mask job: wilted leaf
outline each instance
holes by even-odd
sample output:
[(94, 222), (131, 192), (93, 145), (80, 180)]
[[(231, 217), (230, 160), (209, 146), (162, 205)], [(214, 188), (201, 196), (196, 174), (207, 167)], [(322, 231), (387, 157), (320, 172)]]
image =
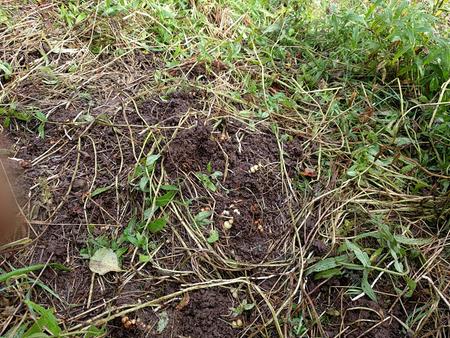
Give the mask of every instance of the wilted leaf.
[(317, 175), (316, 171), (313, 169), (309, 168), (305, 168), (301, 173), (301, 175), (308, 177), (316, 177)]
[(190, 298), (189, 293), (186, 292), (183, 297), (182, 299), (176, 307), (177, 310), (181, 310), (189, 304)]
[(395, 240), (399, 243), (407, 245), (422, 245), (431, 243), (432, 241), (431, 239), (417, 238), (409, 238), (402, 235), (394, 235)]
[(99, 248), (90, 259), (89, 266), (91, 271), (100, 275), (103, 275), (109, 272), (117, 272), (121, 271), (119, 264), (118, 258), (116, 254), (112, 249), (106, 248)]

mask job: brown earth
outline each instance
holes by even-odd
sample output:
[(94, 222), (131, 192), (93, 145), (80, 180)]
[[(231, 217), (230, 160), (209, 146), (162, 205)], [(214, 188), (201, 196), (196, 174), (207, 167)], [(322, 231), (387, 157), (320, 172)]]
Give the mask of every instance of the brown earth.
[[(47, 123), (45, 138), (41, 139), (20, 127), (10, 129), (7, 135), (16, 158), (23, 160), (19, 183), (28, 198), (23, 200), (22, 207), (31, 222), (33, 245), (4, 256), (16, 268), (38, 263), (59, 262), (70, 268), (66, 272), (48, 268), (39, 275), (39, 281), (53, 291), (53, 295), (36, 285), (29, 291), (37, 303), (55, 308), (58, 317), (69, 326), (80, 324), (112, 307), (136, 304), (180, 291), (187, 285), (203, 281), (195, 273), (175, 274), (169, 271), (195, 271), (212, 270), (217, 278), (257, 277), (271, 275), (276, 277), (258, 282), (258, 286), (269, 295), (273, 307), (283, 304), (283, 294), (273, 289), (280, 283), (293, 286), (296, 277), (283, 273), (283, 262), (292, 262), (286, 239), (293, 236), (292, 217), (301, 207), (301, 201), (287, 198), (286, 174), (294, 181), (310, 179), (299, 175), (308, 164), (315, 164), (317, 160), (304, 154), (302, 137), (286, 133), (280, 141), (267, 125), (247, 125), (245, 121), (223, 116), (218, 110), (205, 117), (204, 108), (205, 93), (196, 91), (185, 91), (147, 99), (139, 103), (139, 115), (130, 110), (111, 109), (110, 121), (118, 125), (87, 122), (79, 126)], [(202, 252), (183, 250), (183, 244), (191, 241), (179, 221), (172, 219), (170, 225), (177, 233), (166, 231), (150, 240), (162, 245), (156, 256), (160, 265), (156, 267), (149, 264), (138, 272), (129, 257), (135, 248), (129, 245), (122, 266), (133, 271), (133, 276), (114, 273), (92, 279), (84, 249), (96, 238), (113, 234), (117, 238), (132, 216), (133, 207), (139, 204), (139, 194), (129, 189), (128, 176), (139, 158), (148, 128), (170, 141), (161, 143), (164, 168), (169, 181), (181, 187), (183, 196), (192, 202), (189, 207), (193, 214), (206, 207), (214, 212), (214, 228), (219, 231), (220, 240), (210, 247), (215, 258), (207, 259)], [(212, 287), (188, 292), (162, 304), (159, 308), (149, 307), (115, 319), (107, 325), (108, 337), (203, 337), (276, 336), (276, 331), (247, 332), (232, 326), (232, 321), (242, 320), (244, 329), (248, 323), (261, 324), (272, 315), (260, 296), (252, 295), (262, 313), (252, 310), (236, 317), (231, 311), (251, 294), (242, 290), (237, 297), (228, 287)], [(341, 330), (342, 322), (349, 326), (347, 337), (358, 337), (371, 327), (380, 314), (385, 318), (389, 315), (388, 302), (379, 304), (362, 299), (355, 303), (350, 303), (339, 286), (352, 284), (347, 275), (339, 279), (335, 278), (322, 285), (317, 282), (309, 282), (307, 289), (318, 314), (326, 311), (329, 322), (322, 324), (321, 337), (332, 337)], [(396, 337), (404, 332), (397, 321), (390, 320), (370, 331), (370, 337)], [(197, 178), (198, 173), (208, 174), (208, 167), (223, 174), (215, 183), (217, 190), (213, 192), (205, 188)], [(327, 254), (329, 248), (320, 239), (308, 244), (317, 258)], [(59, 110), (54, 121), (67, 121), (73, 119), (73, 111)], [(16, 293), (5, 292), (1, 299), (4, 304), (14, 304), (18, 301)], [(218, 259), (237, 262), (246, 268), (234, 270), (218, 263)], [(168, 322), (162, 333), (156, 332), (163, 313), (167, 314)], [(88, 195), (91, 189), (106, 187), (110, 189), (94, 197)], [(223, 223), (232, 216), (234, 220), (231, 229), (223, 229)], [(391, 311), (404, 321), (404, 314), (397, 306)], [(280, 266), (264, 266), (269, 262), (279, 262)], [(326, 290), (336, 290), (336, 294), (328, 294)], [(307, 239), (310, 234), (305, 232), (302, 239)], [(206, 227), (203, 232), (206, 237), (209, 231)], [(151, 145), (146, 144), (144, 155)], [(283, 166), (279, 153), (283, 152)], [(287, 322), (282, 314), (281, 323)], [(255, 172), (250, 169), (259, 164)]]

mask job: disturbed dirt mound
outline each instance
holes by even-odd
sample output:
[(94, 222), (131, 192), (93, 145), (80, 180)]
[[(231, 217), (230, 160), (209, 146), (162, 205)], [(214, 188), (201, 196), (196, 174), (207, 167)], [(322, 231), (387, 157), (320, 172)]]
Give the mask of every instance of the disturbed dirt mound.
[[(190, 242), (179, 221), (170, 225), (181, 237), (173, 238), (172, 230), (168, 229), (156, 235), (149, 236), (151, 241), (163, 244), (156, 254), (158, 266), (149, 265), (139, 271), (145, 279), (125, 280), (119, 275), (92, 278), (83, 250), (97, 238), (118, 236), (131, 217), (131, 199), (136, 196), (130, 189), (127, 178), (142, 154), (146, 154), (152, 145), (143, 143), (147, 134), (139, 132), (149, 126), (164, 139), (161, 158), (168, 178), (180, 187), (185, 197), (193, 198), (192, 209), (195, 215), (200, 204), (214, 208), (214, 226), (220, 234), (220, 240), (212, 246), (222, 258), (238, 261), (243, 264), (289, 260), (282, 243), (292, 230), (289, 221), (289, 208), (295, 209), (300, 206), (288, 199), (285, 186), (286, 172), (290, 179), (297, 177), (302, 157), (303, 140), (292, 136), (289, 141), (278, 142), (277, 136), (266, 127), (253, 128), (240, 121), (222, 117), (206, 120), (203, 112), (203, 93), (180, 92), (148, 100), (141, 104), (138, 114), (126, 114), (126, 121), (131, 125), (115, 126), (104, 125), (102, 121), (72, 125), (47, 124), (44, 139), (24, 133), (19, 129), (11, 132), (10, 138), (16, 140), (18, 158), (29, 164), (24, 171), (23, 178), (30, 183), (32, 203), (28, 203), (26, 212), (30, 217), (36, 237), (26, 262), (21, 261), (22, 255), (12, 258), (11, 263), (16, 267), (47, 262), (63, 263), (70, 271), (47, 269), (40, 274), (40, 281), (51, 288), (61, 301), (39, 289), (32, 290), (40, 304), (52, 307), (69, 324), (77, 323), (102, 312), (109, 306), (121, 306), (164, 296), (180, 290), (166, 287), (167, 271), (196, 271), (199, 265), (208, 266), (205, 252), (185, 251), (181, 242)], [(146, 326), (124, 327), (121, 317), (107, 325), (110, 337), (163, 337), (167, 336), (204, 337), (236, 337), (242, 330), (233, 328), (231, 322), (236, 319), (230, 309), (240, 304), (245, 295), (239, 301), (224, 289), (209, 289), (189, 292), (189, 302), (179, 308), (176, 300), (165, 304), (157, 311), (150, 307), (129, 315), (140, 319)], [(200, 173), (208, 174), (219, 170), (223, 176), (216, 181), (217, 190), (213, 192), (202, 186), (196, 175)], [(265, 314), (249, 313), (242, 317), (242, 321), (261, 322), (261, 317), (270, 316), (270, 311), (264, 305), (259, 309)], [(168, 327), (160, 334), (156, 331), (162, 310), (168, 313)], [(198, 276), (194, 273), (174, 278), (185, 285), (199, 282)], [(217, 265), (216, 270), (223, 276), (241, 277), (242, 271), (229, 272)], [(135, 265), (127, 255), (135, 250), (131, 246), (121, 262), (124, 269)], [(186, 196), (190, 190), (186, 189), (193, 181), (200, 196)], [(266, 291), (275, 285), (268, 278), (259, 286)], [(230, 229), (224, 229), (222, 224), (232, 218), (234, 222)], [(280, 163), (281, 146), (285, 168)], [(81, 318), (75, 317), (83, 311), (89, 311)], [(282, 301), (275, 297), (272, 304), (278, 304)], [(120, 114), (114, 117), (120, 120)]]
[[(166, 150), (165, 159), (165, 167), (170, 177), (174, 179), (190, 175), (195, 182), (195, 173), (206, 173), (208, 167), (213, 171), (220, 171), (223, 175), (217, 183), (218, 190), (213, 194), (215, 201), (215, 213), (222, 222), (233, 220), (232, 229), (224, 229), (219, 225), (220, 232), (225, 241), (221, 242), (234, 259), (241, 261), (260, 262), (269, 256), (273, 259), (277, 257), (281, 251), (275, 252), (279, 242), (291, 231), (287, 224), (288, 214), (287, 209), (289, 201), (284, 191), (280, 160), (280, 151), (275, 135), (267, 131), (248, 131), (245, 125), (240, 122), (229, 121), (213, 131), (212, 123), (199, 120), (195, 125), (178, 131)], [(286, 170), (295, 176), (298, 163), (301, 159), (301, 139), (295, 139), (288, 143), (293, 156), (286, 154), (288, 158)], [(203, 190), (204, 196), (208, 192)]]
[(140, 124), (144, 123), (152, 126), (173, 127), (177, 126), (179, 123), (180, 117), (191, 110), (201, 110), (203, 106), (202, 100), (206, 94), (196, 90), (192, 90), (188, 91), (180, 91), (174, 92), (165, 96), (156, 96), (146, 100), (140, 104), (138, 109), (139, 115), (135, 113), (128, 116), (129, 123), (134, 124)]
[[(95, 238), (128, 222), (129, 212), (127, 198), (127, 175), (136, 162), (128, 139), (114, 132), (113, 128), (96, 125), (89, 128), (88, 136), (80, 137), (84, 129), (70, 130), (55, 126), (48, 126), (44, 139), (17, 131), (10, 132), (9, 139), (16, 139), (16, 157), (26, 164), (19, 181), (27, 182), (28, 188), (23, 190), (31, 195), (29, 202), (23, 204), (32, 226), (33, 231), (31, 235), (33, 242), (29, 250), (33, 253), (26, 256), (26, 262), (20, 254), (9, 258), (9, 263), (18, 268), (23, 266), (49, 262), (64, 264), (70, 271), (65, 272), (48, 269), (42, 272), (40, 279), (43, 283), (50, 286), (55, 293), (61, 297), (61, 302), (57, 301), (47, 293), (43, 292), (40, 301), (42, 305), (47, 303), (56, 308), (59, 314), (65, 318), (70, 318), (86, 305), (91, 286), (91, 273), (87, 266), (87, 260), (81, 258), (81, 250), (87, 247), (90, 238)], [(91, 306), (95, 306), (102, 302), (102, 298), (111, 293), (111, 288), (95, 283), (92, 286)], [(99, 188), (104, 190), (94, 197), (93, 192)], [(41, 292), (37, 289), (33, 292)]]
[(228, 321), (230, 321), (231, 309), (231, 297), (224, 292), (209, 290), (201, 290), (191, 294), (188, 305), (176, 313), (172, 324), (173, 326), (172, 332), (178, 335), (194, 337), (209, 337), (213, 338), (228, 337), (235, 337), (238, 331), (233, 329)]
[(181, 177), (185, 173), (206, 171), (209, 162), (214, 170), (223, 170), (224, 166), (224, 154), (221, 150), (217, 142), (212, 134), (212, 128), (208, 125), (203, 125), (201, 123), (188, 129), (179, 130), (173, 140), (168, 147), (166, 152), (167, 156), (165, 164), (165, 168), (172, 178)]
[[(214, 288), (195, 291), (184, 294), (178, 303), (159, 310), (158, 312), (148, 311), (139, 311), (126, 317), (137, 324), (128, 326), (125, 322), (124, 317), (115, 320), (110, 332), (110, 336), (115, 338), (124, 337), (193, 337), (230, 338), (238, 336), (239, 330), (232, 327), (231, 322), (235, 319), (232, 315), (233, 299), (227, 290)], [(161, 321), (165, 321), (163, 332), (158, 332), (158, 325), (161, 326)]]

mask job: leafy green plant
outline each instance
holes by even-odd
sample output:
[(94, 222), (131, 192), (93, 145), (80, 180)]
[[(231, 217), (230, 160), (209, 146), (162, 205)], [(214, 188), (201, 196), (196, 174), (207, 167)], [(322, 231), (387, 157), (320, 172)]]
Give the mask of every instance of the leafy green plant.
[(211, 219), (212, 211), (208, 210), (203, 210), (205, 211), (201, 211), (195, 215), (194, 220), (195, 223), (197, 227), (201, 227), (207, 225), (211, 223)]
[(234, 316), (238, 316), (242, 314), (246, 311), (248, 311), (252, 310), (255, 306), (255, 304), (253, 303), (248, 303), (247, 299), (244, 299), (237, 307), (233, 308), (232, 309)]
[(0, 117), (4, 117), (3, 124), (5, 127), (9, 127), (12, 121), (15, 120), (27, 123), (31, 121), (37, 121), (38, 125), (37, 130), (40, 137), (43, 138), (45, 137), (45, 126), (48, 121), (48, 117), (38, 109), (34, 107), (27, 107), (19, 110), (14, 102), (0, 108)]
[[(376, 217), (371, 220), (378, 226), (378, 231), (374, 231), (357, 236), (356, 240), (351, 241), (347, 240), (340, 247), (338, 252), (346, 254), (338, 256), (326, 258), (316, 263), (307, 269), (307, 275), (312, 274), (317, 279), (329, 278), (342, 275), (345, 270), (349, 270), (362, 271), (361, 280), (361, 289), (368, 297), (375, 301), (377, 297), (369, 281), (369, 275), (376, 271), (384, 272), (404, 279), (410, 291), (410, 296), (415, 288), (414, 282), (408, 275), (408, 271), (404, 269), (407, 264), (407, 250), (414, 246), (419, 246), (429, 243), (429, 239), (424, 239), (410, 238), (403, 235), (399, 235), (393, 234), (389, 226), (382, 221), (381, 217)], [(373, 238), (377, 240), (379, 246), (376, 248), (363, 248), (356, 242), (365, 238)], [(379, 266), (389, 260), (394, 264), (395, 270), (389, 270), (389, 266)]]
[(307, 331), (306, 323), (305, 322), (302, 316), (300, 314), (295, 317), (291, 319), (292, 330), (291, 330), (293, 335), (296, 337), (300, 337), (304, 335)]
[(41, 138), (44, 138), (45, 136), (45, 125), (48, 120), (47, 116), (41, 112), (39, 111), (34, 114), (34, 115), (36, 119), (40, 122), (38, 126), (38, 133)]
[[(4, 337), (10, 338), (14, 337), (29, 338), (37, 338), (52, 337), (57, 338), (62, 337), (66, 337), (71, 334), (63, 330), (56, 317), (53, 309), (49, 309), (30, 300), (24, 300), (24, 302), (27, 306), (33, 319), (32, 321), (27, 321), (20, 326), (9, 331)], [(90, 325), (88, 328), (78, 331), (76, 336), (86, 338), (91, 338), (100, 337), (105, 334), (105, 330)]]
[(217, 182), (219, 178), (223, 176), (222, 172), (218, 171), (213, 172), (212, 168), (211, 163), (208, 163), (207, 168), (207, 174), (199, 172), (195, 174), (197, 178), (202, 184), (205, 188), (213, 192), (217, 192)]
[(59, 7), (60, 12), (60, 16), (69, 27), (71, 27), (81, 23), (86, 19), (88, 15), (87, 12), (81, 10), (81, 8), (80, 4), (75, 3), (71, 1), (69, 1), (67, 5), (63, 4)]
[(44, 337), (49, 335), (44, 334), (44, 332), (48, 332), (51, 336), (56, 337), (60, 336), (62, 330), (59, 325), (58, 321), (51, 309), (47, 309), (44, 307), (29, 300), (24, 300), (25, 303), (29, 308), (36, 318), (34, 324), (24, 333), (23, 337), (35, 337), (39, 334), (43, 334)]
[(216, 230), (214, 229), (210, 231), (209, 236), (207, 239), (207, 242), (210, 244), (212, 244), (218, 241), (219, 239), (219, 232)]
[[(398, 77), (406, 82), (412, 82), (419, 86), (431, 97), (450, 76), (450, 46), (448, 34), (439, 34), (436, 28), (439, 23), (437, 18), (431, 14), (432, 11), (425, 2), (410, 2), (406, 0), (378, 0), (367, 5), (363, 3), (342, 8), (338, 7), (323, 19), (317, 20), (311, 20), (309, 24), (317, 27), (309, 30), (304, 38), (312, 47), (305, 50), (305, 55), (310, 62), (303, 66), (304, 78), (305, 82), (313, 85), (326, 75), (325, 69), (332, 70), (328, 74), (346, 73), (363, 77), (378, 77), (383, 81), (389, 81)], [(322, 51), (327, 51), (327, 57), (322, 57)]]
[[(1, 60), (0, 61), (0, 76), (1, 76), (6, 80), (10, 79), (10, 78), (12, 74), (12, 66), (8, 63)], [(0, 77), (0, 80), (2, 78)]]
[(105, 16), (114, 16), (134, 9), (138, 9), (142, 7), (146, 3), (141, 0), (106, 0), (100, 4), (100, 13)]

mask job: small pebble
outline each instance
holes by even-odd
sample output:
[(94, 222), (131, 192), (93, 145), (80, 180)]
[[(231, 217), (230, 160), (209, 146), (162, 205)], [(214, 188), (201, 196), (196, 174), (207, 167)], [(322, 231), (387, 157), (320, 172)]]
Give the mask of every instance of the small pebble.
[(250, 173), (255, 173), (259, 170), (261, 166), (258, 164), (257, 165), (253, 165), (250, 169)]
[(223, 224), (224, 229), (228, 230), (232, 228), (232, 223), (229, 222), (231, 221), (225, 221)]
[(234, 328), (238, 328), (242, 327), (243, 323), (241, 319), (238, 319), (232, 322), (232, 327)]

